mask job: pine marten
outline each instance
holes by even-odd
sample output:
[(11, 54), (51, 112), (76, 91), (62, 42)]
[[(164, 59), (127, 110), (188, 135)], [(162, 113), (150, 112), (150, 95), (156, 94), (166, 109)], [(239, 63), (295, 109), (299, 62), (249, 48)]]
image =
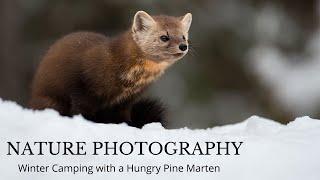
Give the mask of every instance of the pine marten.
[(47, 108), (54, 109), (64, 116), (71, 116), (79, 114), (83, 115), (86, 119), (101, 123), (118, 123), (125, 122), (130, 125), (136, 127), (141, 127), (145, 124), (152, 122), (163, 122), (165, 118), (164, 115), (164, 107), (158, 101), (140, 98), (142, 93), (148, 86), (152, 82), (161, 76), (168, 67), (188, 53), (188, 33), (193, 16), (189, 13), (181, 17), (175, 17), (162, 15), (156, 16), (151, 16), (143, 11), (139, 11), (135, 14), (131, 29), (113, 38), (109, 38), (101, 34), (90, 32), (78, 32), (67, 35), (53, 44), (43, 58), (38, 68), (33, 81), (31, 99), (29, 103), (30, 108), (39, 110)]

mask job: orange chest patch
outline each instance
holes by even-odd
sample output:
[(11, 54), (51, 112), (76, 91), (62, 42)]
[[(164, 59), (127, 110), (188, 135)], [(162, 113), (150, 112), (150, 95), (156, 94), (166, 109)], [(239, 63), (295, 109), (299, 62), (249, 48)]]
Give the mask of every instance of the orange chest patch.
[(154, 72), (152, 73), (163, 72), (169, 65), (169, 63), (167, 62), (155, 62), (151, 60), (146, 60), (143, 65), (142, 64), (144, 70), (148, 72)]
[(169, 63), (165, 62), (156, 62), (149, 60), (145, 60), (142, 64), (136, 65), (130, 68), (126, 75), (123, 78), (123, 79), (128, 81), (135, 85), (132, 86), (139, 86), (148, 84), (158, 78), (159, 76), (163, 74), (165, 70), (169, 65)]
[(132, 67), (125, 73), (121, 76), (121, 79), (123, 83), (123, 89), (119, 92), (118, 96), (114, 99), (113, 103), (117, 102), (121, 102), (121, 100), (125, 99), (130, 96), (138, 93), (146, 86), (163, 74), (165, 70), (169, 65), (170, 64), (166, 62), (162, 62), (158, 63), (153, 61), (147, 60), (144, 63), (136, 65)]
[(140, 77), (139, 79), (138, 77), (137, 85), (143, 84), (147, 84), (155, 80), (162, 75), (169, 65), (167, 62), (155, 62), (150, 60), (146, 60), (142, 66), (141, 67), (143, 73), (142, 74)]

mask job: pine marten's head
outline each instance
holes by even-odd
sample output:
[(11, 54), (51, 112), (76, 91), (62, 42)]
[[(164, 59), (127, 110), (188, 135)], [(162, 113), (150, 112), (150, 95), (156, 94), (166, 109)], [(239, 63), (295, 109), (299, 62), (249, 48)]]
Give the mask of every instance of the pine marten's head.
[(191, 24), (192, 18), (191, 12), (181, 17), (163, 16), (165, 15), (155, 16), (151, 16), (143, 11), (139, 11), (135, 14), (132, 28), (132, 32), (133, 38), (145, 55), (150, 59), (157, 61), (166, 61), (170, 62), (170, 63), (182, 58), (183, 56), (187, 54), (189, 48), (188, 39), (188, 32)]

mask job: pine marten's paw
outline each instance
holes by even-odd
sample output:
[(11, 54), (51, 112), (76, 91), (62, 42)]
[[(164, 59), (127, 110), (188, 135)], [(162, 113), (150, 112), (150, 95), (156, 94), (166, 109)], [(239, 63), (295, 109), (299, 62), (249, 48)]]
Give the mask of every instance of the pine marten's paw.
[(131, 119), (130, 123), (127, 123), (131, 126), (133, 126), (139, 128), (143, 127), (146, 124), (156, 122), (160, 122), (165, 128), (166, 126), (165, 120), (166, 114), (165, 106), (158, 100), (152, 99), (142, 99), (134, 104), (131, 111)]

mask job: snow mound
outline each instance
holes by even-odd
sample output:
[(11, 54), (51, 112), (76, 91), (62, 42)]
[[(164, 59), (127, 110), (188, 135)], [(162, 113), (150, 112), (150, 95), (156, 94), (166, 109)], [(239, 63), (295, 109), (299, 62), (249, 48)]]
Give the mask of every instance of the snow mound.
[[(187, 128), (172, 130), (167, 130), (157, 123), (147, 125), (140, 129), (129, 127), (125, 124), (98, 124), (87, 121), (80, 116), (76, 116), (72, 118), (62, 117), (56, 112), (52, 110), (36, 111), (27, 110), (12, 102), (7, 102), (0, 100), (0, 149), (0, 167), (1, 171), (0, 179), (56, 179), (86, 179), (90, 178), (99, 179), (113, 178), (120, 179), (219, 179), (269, 180), (288, 180), (320, 180), (320, 121), (305, 117), (298, 118), (287, 125), (283, 125), (273, 121), (255, 116), (237, 124), (211, 128), (204, 130), (191, 130)], [(97, 155), (88, 154), (84, 156), (76, 155), (12, 155), (8, 155), (8, 142), (18, 142), (24, 143), (40, 141), (87, 142), (89, 148), (90, 142), (159, 142), (163, 144), (167, 142), (187, 142), (191, 144), (200, 143), (202, 148), (204, 142), (244, 142), (239, 151), (240, 155), (215, 155), (170, 155), (162, 153), (158, 155), (147, 154), (141, 155), (134, 154), (128, 155), (105, 155), (101, 153)], [(160, 171), (157, 175), (155, 171), (150, 173), (142, 172), (106, 172), (89, 174), (85, 172), (68, 173), (50, 172), (19, 172), (18, 164), (42, 165), (83, 166), (113, 165), (117, 167), (130, 165), (139, 166), (161, 166), (165, 164), (173, 166), (184, 166), (188, 165), (205, 166), (219, 166), (219, 171), (213, 172), (166, 172)]]

